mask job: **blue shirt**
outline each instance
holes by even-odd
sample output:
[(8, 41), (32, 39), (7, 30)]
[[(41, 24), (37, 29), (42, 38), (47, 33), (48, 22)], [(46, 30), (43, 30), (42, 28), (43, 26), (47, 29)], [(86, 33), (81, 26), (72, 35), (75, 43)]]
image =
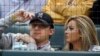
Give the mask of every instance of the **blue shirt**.
[(15, 11), (20, 9), (24, 9), (28, 11), (36, 13), (37, 12), (41, 11), (42, 5), (43, 7), (46, 3), (46, 0), (0, 0), (0, 2), (1, 6), (0, 4), (1, 10), (1, 17), (3, 18), (7, 16)]

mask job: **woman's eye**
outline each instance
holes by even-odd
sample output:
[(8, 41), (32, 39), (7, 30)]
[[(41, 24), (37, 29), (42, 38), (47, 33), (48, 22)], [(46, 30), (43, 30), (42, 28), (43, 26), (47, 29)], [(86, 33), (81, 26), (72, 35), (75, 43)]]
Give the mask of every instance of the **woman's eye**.
[(69, 28), (67, 27), (64, 29), (67, 30)]

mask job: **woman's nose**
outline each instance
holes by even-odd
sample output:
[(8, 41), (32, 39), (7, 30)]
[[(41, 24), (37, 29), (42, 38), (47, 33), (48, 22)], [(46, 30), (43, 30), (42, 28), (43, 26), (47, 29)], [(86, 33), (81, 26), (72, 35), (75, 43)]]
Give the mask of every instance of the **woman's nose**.
[(70, 29), (66, 29), (65, 32), (65, 34), (68, 34), (69, 30)]

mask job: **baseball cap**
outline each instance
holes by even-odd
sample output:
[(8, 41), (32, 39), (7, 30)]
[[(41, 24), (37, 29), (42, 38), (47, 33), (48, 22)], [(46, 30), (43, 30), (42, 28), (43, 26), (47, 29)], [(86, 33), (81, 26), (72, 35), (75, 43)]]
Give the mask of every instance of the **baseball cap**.
[(46, 13), (42, 12), (39, 12), (34, 15), (36, 16), (33, 16), (29, 23), (30, 24), (34, 23), (35, 21), (39, 21), (44, 24), (50, 26), (50, 28), (54, 28), (53, 22), (54, 23), (52, 18), (51, 17), (51, 16)]

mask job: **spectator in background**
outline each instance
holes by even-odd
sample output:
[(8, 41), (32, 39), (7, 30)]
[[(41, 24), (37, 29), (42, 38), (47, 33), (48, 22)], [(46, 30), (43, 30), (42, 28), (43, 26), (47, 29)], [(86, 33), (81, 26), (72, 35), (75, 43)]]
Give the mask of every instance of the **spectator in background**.
[[(0, 48), (5, 49), (12, 49), (10, 48), (15, 49), (20, 49), (24, 50), (22, 49), (29, 50), (34, 50), (49, 51), (53, 51), (55, 50), (51, 47), (49, 39), (53, 34), (54, 32), (53, 20), (52, 19), (48, 14), (40, 12), (35, 14), (35, 16), (33, 16), (34, 15), (24, 11), (18, 11), (20, 12), (16, 12), (10, 16), (5, 18), (4, 20), (4, 18), (0, 19)], [(6, 28), (10, 27), (12, 25), (16, 22), (21, 22), (26, 21), (30, 18), (31, 18), (32, 17), (32, 18), (29, 24), (30, 24), (30, 36), (27, 34), (19, 34), (21, 33), (17, 34), (11, 33), (6, 34), (2, 34)]]
[[(46, 6), (43, 7), (43, 11), (47, 13), (53, 17), (51, 18), (53, 18), (55, 23), (64, 23), (69, 16), (80, 15), (88, 15), (89, 12), (87, 11), (91, 8), (92, 8), (94, 1), (95, 0), (48, 0)], [(65, 18), (66, 18), (66, 19), (65, 20)]]
[(0, 0), (0, 2), (1, 6), (0, 4), (1, 10), (1, 17), (3, 18), (16, 11), (20, 9), (22, 9), (32, 12), (36, 13), (37, 12), (41, 11), (41, 8), (44, 4), (45, 6), (46, 0)]
[(93, 5), (92, 9), (90, 10), (91, 12), (89, 15), (91, 19), (92, 19), (95, 24), (100, 24), (100, 0), (96, 0)]
[(73, 16), (69, 18), (68, 19), (65, 23), (65, 39), (66, 43), (65, 41), (65, 46), (64, 50), (75, 51), (98, 51), (98, 49), (100, 52), (100, 49), (99, 49), (100, 47), (99, 48), (95, 48), (98, 47), (99, 43), (97, 37), (95, 26), (91, 19), (86, 16)]

